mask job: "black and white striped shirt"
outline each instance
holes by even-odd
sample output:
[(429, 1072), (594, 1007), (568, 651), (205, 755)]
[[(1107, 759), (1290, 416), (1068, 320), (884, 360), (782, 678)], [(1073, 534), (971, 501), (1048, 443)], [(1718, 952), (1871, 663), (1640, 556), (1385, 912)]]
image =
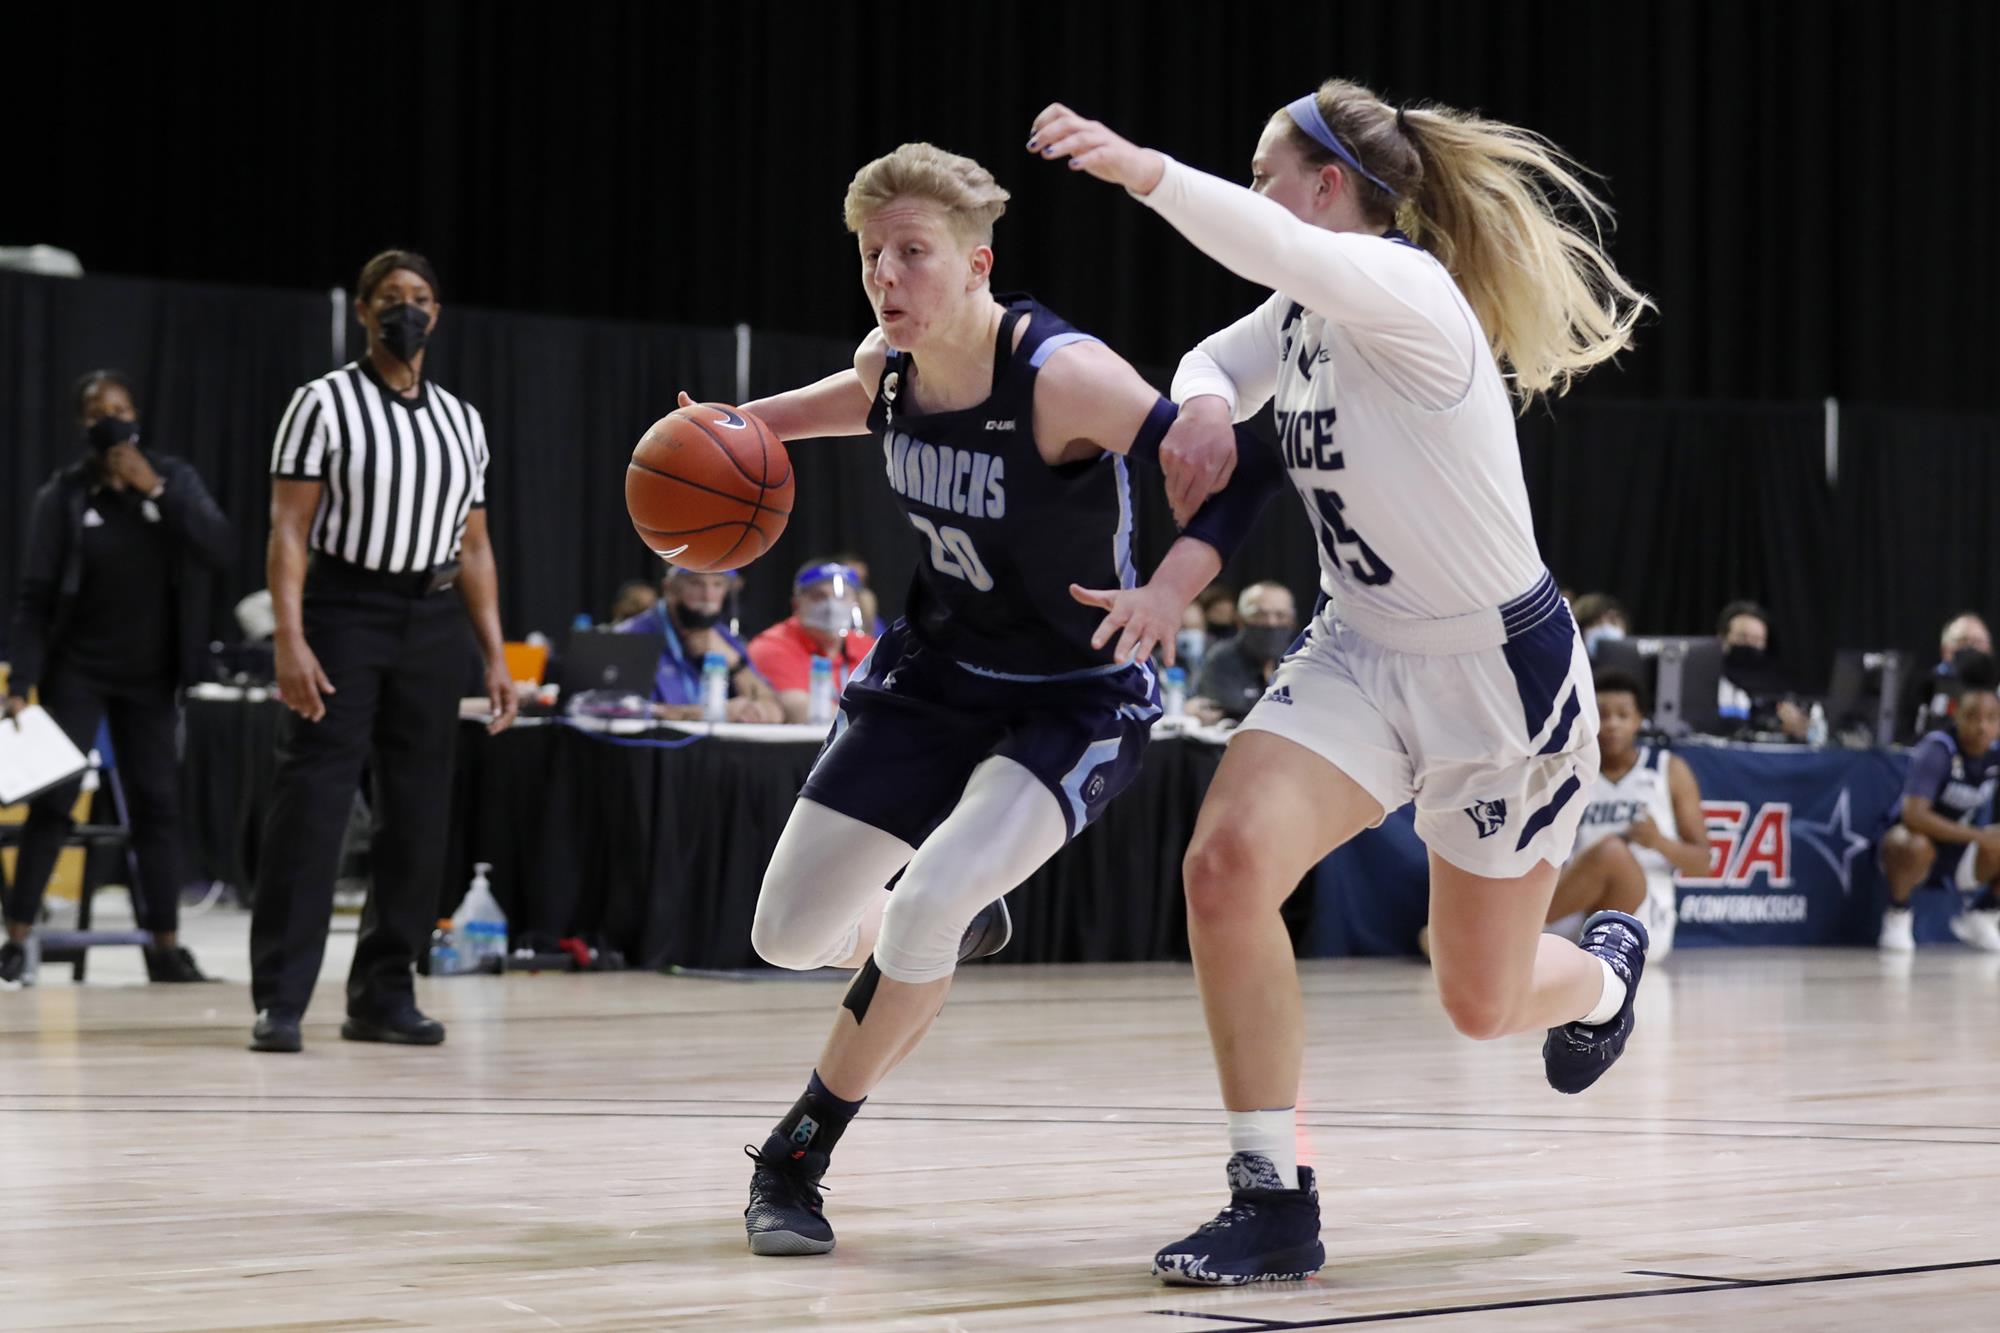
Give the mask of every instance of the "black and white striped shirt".
[(423, 571), (457, 558), (468, 510), (484, 504), (484, 477), (490, 455), (479, 411), (425, 379), (419, 397), (407, 400), (384, 385), (370, 364), (355, 361), (298, 388), (280, 424), (270, 465), (274, 478), (321, 481), (325, 487), (309, 538), (309, 548), (369, 569), (392, 573)]

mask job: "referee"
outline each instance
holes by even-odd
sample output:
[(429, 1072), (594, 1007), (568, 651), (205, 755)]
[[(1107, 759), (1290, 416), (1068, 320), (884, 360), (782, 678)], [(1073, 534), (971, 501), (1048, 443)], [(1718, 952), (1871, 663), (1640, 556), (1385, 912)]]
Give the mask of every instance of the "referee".
[(478, 411), (423, 378), (424, 348), (440, 314), (435, 271), (422, 255), (393, 249), (371, 258), (359, 274), (355, 314), (368, 333), (365, 356), (298, 389), (274, 441), (269, 569), (279, 689), (292, 714), (280, 736), (279, 768), (265, 829), (251, 933), (254, 1051), (300, 1051), (300, 1023), (322, 964), (343, 832), (365, 763), (374, 776), (372, 878), (348, 983), (343, 1039), (425, 1045), (442, 1043), (446, 1029), (416, 1007), (411, 966), (429, 941), (442, 875), (458, 697), (468, 664), (461, 606), (477, 636), (497, 733), (513, 721), (516, 701), (503, 658), (494, 558), (483, 505), (488, 446)]

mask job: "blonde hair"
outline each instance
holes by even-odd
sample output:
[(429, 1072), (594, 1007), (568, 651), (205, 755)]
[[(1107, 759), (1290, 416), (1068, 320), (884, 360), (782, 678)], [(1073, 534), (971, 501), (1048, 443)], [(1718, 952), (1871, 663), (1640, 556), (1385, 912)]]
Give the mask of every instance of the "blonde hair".
[(1603, 246), (1612, 211), (1581, 179), (1586, 169), (1544, 137), (1516, 126), (1433, 104), (1397, 111), (1361, 84), (1333, 78), (1321, 86), (1314, 99), (1329, 128), (1369, 171), (1396, 192), (1395, 197), (1352, 170), (1296, 126), (1282, 109), (1275, 116), (1310, 163), (1342, 165), (1369, 220), (1399, 228), (1440, 260), (1460, 285), (1524, 408), (1537, 393), (1565, 394), (1575, 378), (1628, 346), (1638, 320), (1654, 303), (1620, 275)]
[(1003, 214), (1010, 194), (998, 184), (990, 172), (974, 160), (922, 142), (907, 143), (862, 167), (855, 175), (846, 194), (844, 209), (846, 229), (857, 234), (872, 216), (891, 201), (902, 197), (932, 202), (944, 209), (955, 231), (981, 245), (991, 245), (993, 224)]

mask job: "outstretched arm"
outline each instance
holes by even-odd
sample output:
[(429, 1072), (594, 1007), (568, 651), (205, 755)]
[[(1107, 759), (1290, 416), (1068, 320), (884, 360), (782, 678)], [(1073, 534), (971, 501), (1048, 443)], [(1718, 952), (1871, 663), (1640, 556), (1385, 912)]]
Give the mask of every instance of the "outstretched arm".
[[(785, 441), (814, 438), (867, 435), (867, 420), (884, 362), (884, 344), (879, 330), (874, 330), (857, 349), (853, 367), (833, 373), (816, 382), (778, 394), (737, 405), (742, 411), (755, 415)], [(678, 395), (678, 406), (686, 407), (696, 402), (684, 391)]]

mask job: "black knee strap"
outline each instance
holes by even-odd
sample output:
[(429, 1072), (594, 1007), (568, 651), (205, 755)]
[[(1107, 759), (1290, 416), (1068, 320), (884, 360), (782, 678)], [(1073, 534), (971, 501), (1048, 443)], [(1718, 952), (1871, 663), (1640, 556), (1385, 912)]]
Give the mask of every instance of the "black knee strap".
[(864, 1021), (882, 975), (872, 955), (864, 963), (851, 985), (843, 1001), (843, 1007), (853, 1013), (857, 1025)]

